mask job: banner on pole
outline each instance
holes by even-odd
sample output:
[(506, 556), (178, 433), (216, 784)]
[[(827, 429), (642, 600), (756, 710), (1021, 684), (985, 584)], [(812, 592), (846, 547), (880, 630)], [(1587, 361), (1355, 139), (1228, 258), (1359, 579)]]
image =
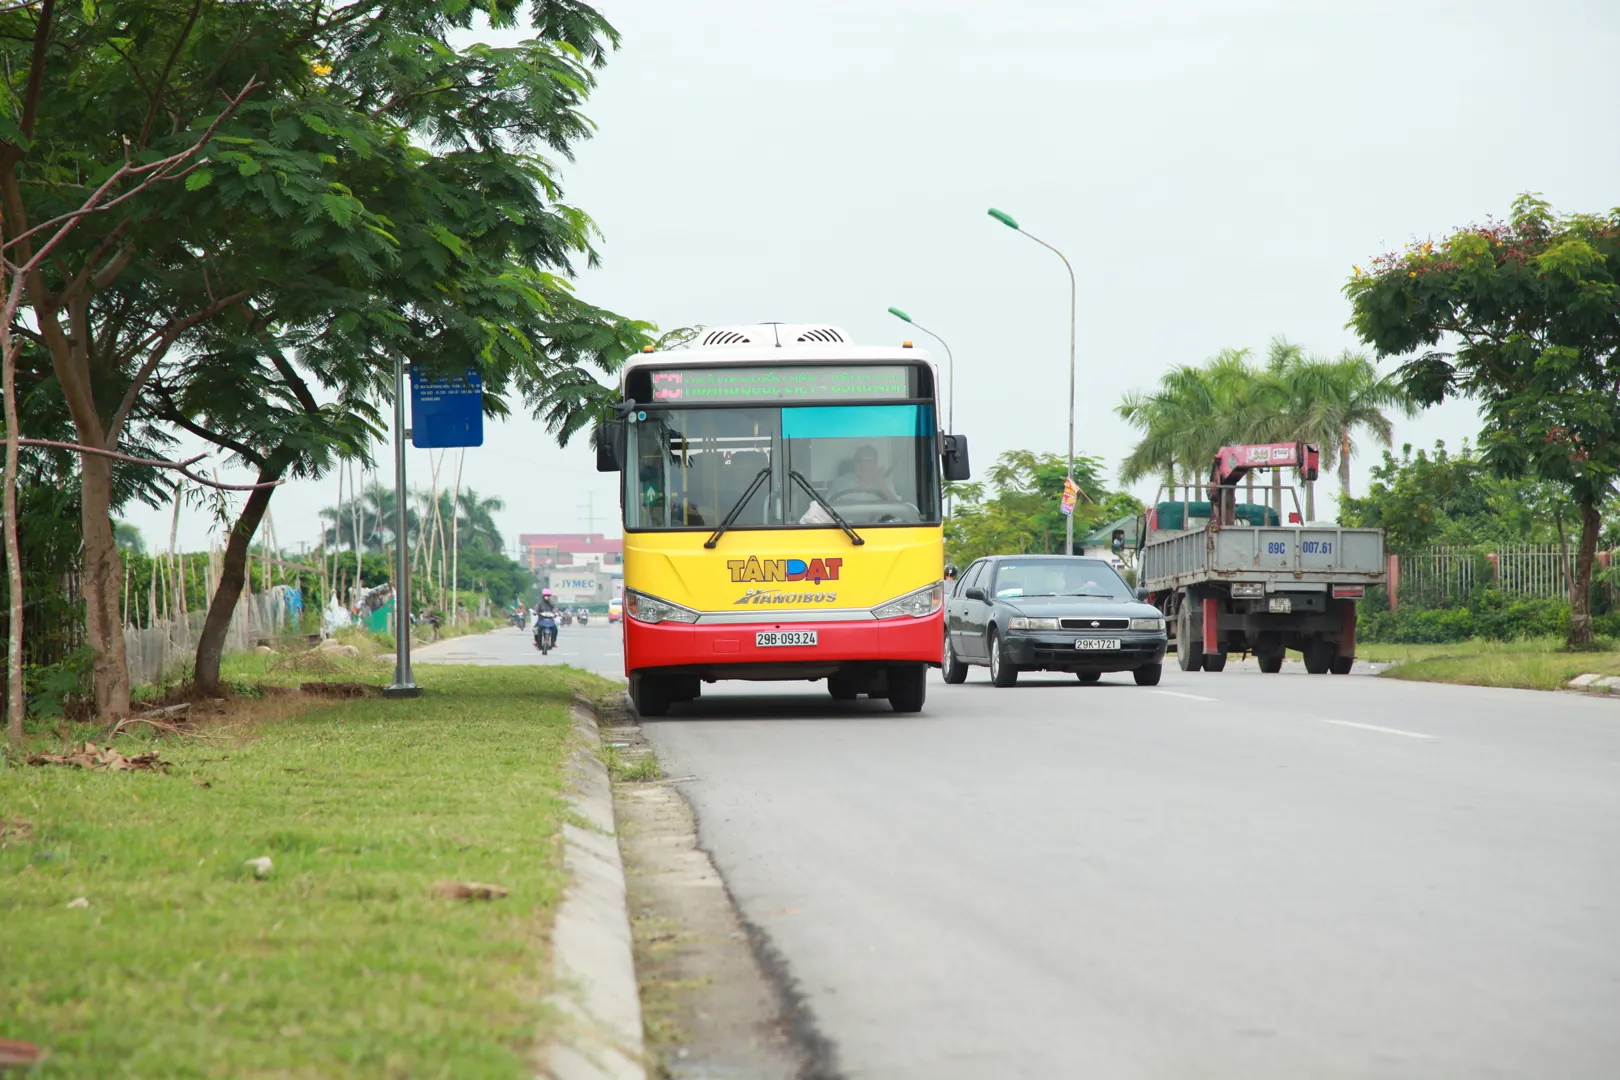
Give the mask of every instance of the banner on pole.
[(1060, 511), (1066, 515), (1072, 515), (1074, 511), (1079, 489), (1072, 479), (1066, 478), (1064, 484), (1064, 490), (1060, 503)]

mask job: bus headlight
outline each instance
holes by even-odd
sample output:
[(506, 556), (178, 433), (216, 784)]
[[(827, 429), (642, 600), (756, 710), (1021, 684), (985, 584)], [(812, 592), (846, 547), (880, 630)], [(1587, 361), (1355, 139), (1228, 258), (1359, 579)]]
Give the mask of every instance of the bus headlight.
[(655, 624), (664, 622), (695, 623), (699, 612), (670, 602), (630, 590), (625, 590), (623, 602), (623, 611), (630, 618), (642, 623)]
[(887, 602), (872, 609), (874, 615), (878, 620), (906, 616), (914, 618), (922, 618), (933, 614), (942, 608), (944, 589), (943, 582), (938, 582)]
[(1148, 617), (1144, 618), (1131, 618), (1128, 628), (1133, 631), (1163, 632), (1165, 628), (1165, 620), (1161, 617)]

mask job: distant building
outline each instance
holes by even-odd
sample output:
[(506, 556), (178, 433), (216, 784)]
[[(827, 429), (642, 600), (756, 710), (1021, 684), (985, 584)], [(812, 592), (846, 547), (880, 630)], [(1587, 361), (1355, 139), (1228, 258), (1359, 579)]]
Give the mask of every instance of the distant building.
[(519, 547), (524, 553), (523, 561), (534, 571), (559, 566), (582, 566), (589, 565), (601, 568), (623, 566), (623, 539), (609, 538), (600, 533), (560, 533), (556, 534), (522, 534), (519, 538)]
[(551, 588), (558, 603), (570, 606), (578, 604), (604, 605), (622, 592), (623, 568), (623, 540), (596, 533), (564, 533), (560, 534), (523, 534), (518, 538), (523, 559), (543, 586)]

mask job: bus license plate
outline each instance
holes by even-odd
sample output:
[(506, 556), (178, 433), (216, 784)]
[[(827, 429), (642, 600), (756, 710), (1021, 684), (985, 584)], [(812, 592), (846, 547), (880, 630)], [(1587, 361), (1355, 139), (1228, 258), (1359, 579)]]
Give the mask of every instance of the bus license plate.
[(756, 647), (813, 646), (818, 644), (816, 631), (763, 631), (756, 633)]
[(1121, 648), (1121, 639), (1091, 638), (1080, 638), (1075, 641), (1075, 649), (1086, 651), (1117, 650)]

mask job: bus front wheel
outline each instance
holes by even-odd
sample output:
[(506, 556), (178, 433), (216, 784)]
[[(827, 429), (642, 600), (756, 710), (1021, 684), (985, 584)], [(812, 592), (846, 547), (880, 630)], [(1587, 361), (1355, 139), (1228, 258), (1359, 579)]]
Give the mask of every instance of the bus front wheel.
[(893, 711), (900, 713), (915, 713), (921, 710), (925, 702), (927, 679), (927, 666), (919, 664), (891, 667), (888, 673), (888, 696)]
[(672, 700), (672, 689), (668, 680), (664, 677), (639, 673), (631, 676), (629, 682), (629, 691), (631, 700), (638, 715), (642, 717), (654, 717), (666, 715)]

